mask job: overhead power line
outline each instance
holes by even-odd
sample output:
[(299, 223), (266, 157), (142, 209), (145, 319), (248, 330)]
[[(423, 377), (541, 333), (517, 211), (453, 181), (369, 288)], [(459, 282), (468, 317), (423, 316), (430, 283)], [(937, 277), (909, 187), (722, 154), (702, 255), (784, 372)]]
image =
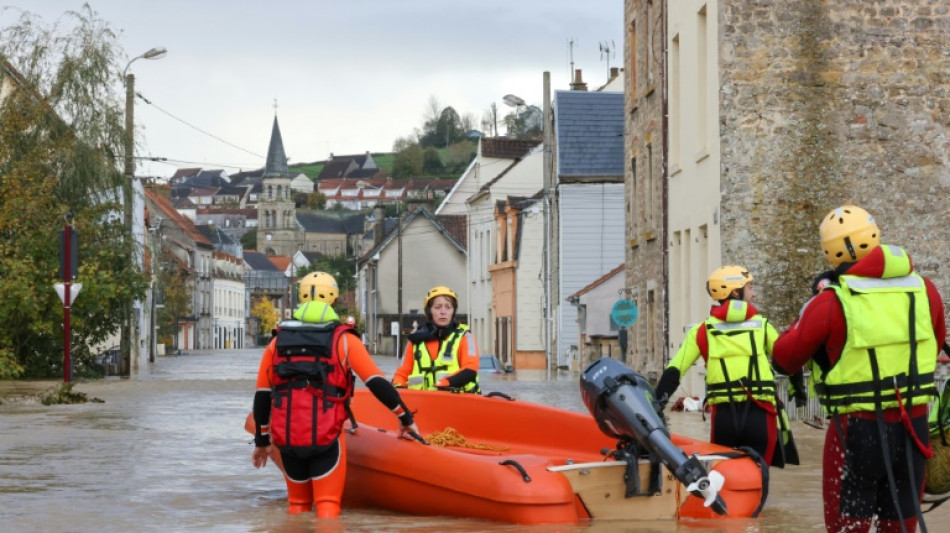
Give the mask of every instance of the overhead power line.
[(264, 156), (251, 151), (225, 140), (220, 137), (202, 129), (172, 114), (166, 110), (155, 104), (146, 98), (140, 93), (136, 91), (136, 96), (146, 103), (173, 119), (178, 121), (187, 126), (222, 143), (234, 148), (242, 151), (259, 158), (264, 159)]

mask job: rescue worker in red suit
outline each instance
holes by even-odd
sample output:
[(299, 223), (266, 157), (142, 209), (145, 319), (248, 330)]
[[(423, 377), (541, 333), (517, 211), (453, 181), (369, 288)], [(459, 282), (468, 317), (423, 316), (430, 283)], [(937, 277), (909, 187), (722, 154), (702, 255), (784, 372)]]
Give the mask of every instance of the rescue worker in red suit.
[[(701, 356), (706, 364), (706, 399), (711, 408), (711, 442), (730, 447), (749, 447), (757, 452), (766, 465), (782, 467), (787, 463), (798, 464), (797, 452), (793, 457), (791, 444), (782, 448), (779, 437), (779, 409), (770, 357), (778, 333), (765, 317), (761, 316), (752, 304), (756, 294), (752, 283), (754, 279), (746, 268), (735, 265), (720, 267), (711, 273), (706, 284), (707, 292), (717, 303), (711, 308), (709, 318), (689, 330), (681, 347), (662, 374), (656, 389), (656, 397), (663, 406), (679, 386), (681, 377)], [(790, 438), (786, 423), (784, 437)]]
[(825, 524), (828, 531), (868, 532), (875, 521), (880, 532), (914, 532), (920, 518), (920, 501), (923, 493), (925, 459), (929, 456), (928, 405), (935, 396), (934, 372), (939, 350), (946, 336), (944, 309), (941, 296), (931, 281), (917, 274), (907, 253), (898, 246), (882, 245), (880, 231), (873, 217), (861, 207), (847, 205), (837, 208), (823, 218), (819, 228), (821, 248), (832, 269), (818, 276), (812, 289), (817, 293), (804, 305), (799, 316), (774, 344), (775, 365), (790, 373), (810, 364), (815, 393), (830, 419), (825, 438), (823, 461), (823, 499)]
[[(378, 400), (389, 408), (400, 421), (399, 438), (418, 433), (412, 415), (393, 386), (377, 367), (352, 327), (341, 323), (331, 306), (338, 296), (337, 282), (328, 273), (310, 273), (301, 280), (299, 288), (300, 305), (293, 315), (295, 321), (282, 323), (276, 337), (268, 345), (261, 360), (254, 400), (255, 449), (251, 460), (256, 468), (265, 466), (274, 444), (279, 449), (288, 491), (289, 513), (294, 514), (311, 511), (315, 504), (317, 517), (328, 518), (339, 515), (346, 470), (346, 448), (342, 425), (348, 414), (345, 401), (352, 393), (354, 371)], [(288, 404), (295, 405), (294, 409), (312, 409), (318, 426), (315, 432), (310, 416), (290, 417)], [(300, 339), (320, 339), (311, 346), (300, 346)], [(315, 360), (325, 362), (315, 367), (310, 353), (323, 354)], [(313, 432), (322, 440), (315, 444), (309, 441)], [(300, 446), (300, 439), (305, 439), (305, 445)]]
[(467, 326), (458, 322), (455, 317), (458, 306), (458, 297), (452, 289), (438, 285), (427, 292), (423, 308), (428, 321), (406, 337), (410, 342), (407, 346), (402, 363), (395, 373), (393, 379), (394, 386), (420, 390), (445, 390), (479, 393), (478, 372), (480, 358), (475, 340)]

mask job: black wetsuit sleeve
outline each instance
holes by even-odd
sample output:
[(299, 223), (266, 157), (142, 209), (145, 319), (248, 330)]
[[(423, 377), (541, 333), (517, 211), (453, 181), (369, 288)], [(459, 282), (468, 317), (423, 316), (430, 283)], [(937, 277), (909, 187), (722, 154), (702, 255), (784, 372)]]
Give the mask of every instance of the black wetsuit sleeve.
[(475, 382), (478, 376), (477, 372), (466, 367), (450, 377), (446, 378), (451, 388), (462, 388), (470, 382)]
[(656, 388), (656, 398), (662, 408), (664, 408), (670, 397), (678, 387), (680, 382), (680, 372), (678, 368), (674, 367), (668, 367), (663, 373)]
[(255, 392), (253, 407), (253, 414), (256, 428), (255, 437), (255, 446), (266, 446), (270, 444), (270, 434), (261, 434), (261, 427), (269, 425), (271, 402), (271, 392), (268, 390), (260, 390)]
[(384, 405), (388, 408), (399, 418), (402, 425), (407, 426), (413, 424), (413, 417), (407, 406), (403, 402), (397, 390), (388, 380), (379, 376), (375, 376), (366, 381), (366, 386), (375, 397)]

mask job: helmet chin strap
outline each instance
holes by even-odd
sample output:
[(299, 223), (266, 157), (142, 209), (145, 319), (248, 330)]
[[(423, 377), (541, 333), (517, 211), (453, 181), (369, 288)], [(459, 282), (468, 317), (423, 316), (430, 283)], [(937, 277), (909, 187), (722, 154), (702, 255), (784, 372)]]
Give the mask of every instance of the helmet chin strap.
[(844, 239), (845, 245), (852, 259), (857, 259), (855, 250), (850, 238), (850, 236), (846, 236)]

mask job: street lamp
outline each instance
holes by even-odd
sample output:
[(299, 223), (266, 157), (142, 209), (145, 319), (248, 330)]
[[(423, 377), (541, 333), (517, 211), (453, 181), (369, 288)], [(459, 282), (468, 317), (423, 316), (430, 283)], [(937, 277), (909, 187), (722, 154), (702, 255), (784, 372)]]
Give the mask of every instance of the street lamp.
[[(125, 236), (131, 245), (133, 238), (133, 200), (132, 181), (134, 177), (134, 116), (134, 75), (127, 72), (132, 63), (141, 58), (150, 59), (157, 59), (163, 57), (168, 53), (164, 47), (155, 47), (130, 60), (123, 71), (126, 89), (125, 146), (123, 192), (125, 206), (124, 213)], [(120, 336), (120, 347), (123, 359), (128, 358), (130, 374), (132, 365), (131, 321), (133, 314), (133, 303), (131, 299), (126, 305), (125, 314), (122, 321)]]
[[(396, 201), (397, 225), (397, 318), (398, 324), (395, 351), (395, 357), (400, 358), (402, 354), (401, 349), (401, 338), (403, 318), (402, 291), (403, 268), (402, 253), (402, 242), (401, 219), (400, 203)], [(362, 189), (368, 187), (382, 190), (384, 187), (377, 187), (370, 184), (363, 180), (356, 181), (357, 188)], [(385, 222), (382, 227), (385, 228)]]

